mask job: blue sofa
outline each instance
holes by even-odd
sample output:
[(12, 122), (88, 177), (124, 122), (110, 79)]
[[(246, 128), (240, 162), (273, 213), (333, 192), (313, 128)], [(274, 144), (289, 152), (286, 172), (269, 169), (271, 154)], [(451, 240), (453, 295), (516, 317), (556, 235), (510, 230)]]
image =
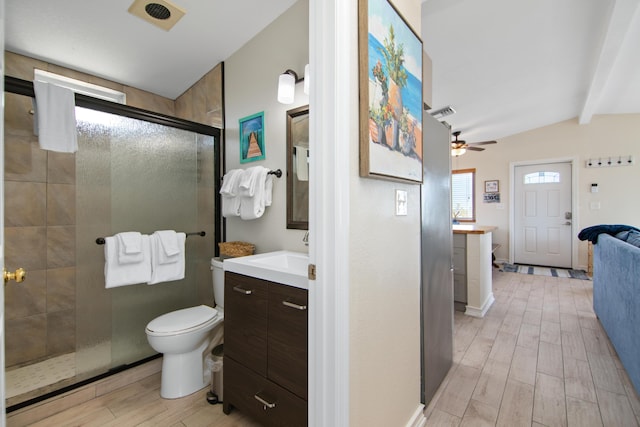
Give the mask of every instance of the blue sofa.
[[(593, 249), (593, 300), (594, 310), (615, 349), (635, 388), (636, 392), (640, 393), (640, 248), (631, 243), (626, 242), (627, 235), (623, 233), (614, 236), (607, 234), (600, 234)], [(637, 244), (637, 238), (628, 240)]]

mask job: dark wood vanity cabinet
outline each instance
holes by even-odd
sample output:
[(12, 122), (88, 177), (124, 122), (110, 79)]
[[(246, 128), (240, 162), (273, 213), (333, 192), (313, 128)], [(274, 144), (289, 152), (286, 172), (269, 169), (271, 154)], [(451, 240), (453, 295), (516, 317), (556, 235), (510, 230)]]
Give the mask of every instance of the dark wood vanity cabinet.
[(230, 272), (225, 272), (225, 323), (224, 396), (223, 411), (228, 414), (234, 407), (249, 414), (266, 426), (307, 426), (307, 373), (308, 347), (307, 343), (308, 311), (308, 294), (307, 290), (267, 281)]

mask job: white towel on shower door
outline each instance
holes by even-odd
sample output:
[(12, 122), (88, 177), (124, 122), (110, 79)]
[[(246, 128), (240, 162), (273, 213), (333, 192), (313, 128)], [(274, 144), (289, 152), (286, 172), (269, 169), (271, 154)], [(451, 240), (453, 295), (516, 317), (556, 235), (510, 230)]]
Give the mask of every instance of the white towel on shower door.
[(141, 237), (142, 245), (142, 261), (133, 263), (129, 263), (123, 264), (118, 261), (118, 239), (115, 237), (105, 237), (105, 266), (104, 270), (105, 280), (105, 287), (110, 288), (129, 285), (145, 283), (151, 279), (150, 244), (149, 236), (144, 235)]
[(164, 252), (159, 231), (154, 233), (150, 236), (151, 258), (151, 276), (147, 283), (148, 285), (152, 285), (163, 282), (180, 280), (185, 277), (185, 249), (186, 233), (175, 233), (177, 247), (179, 248), (179, 252), (173, 256), (175, 257), (175, 262), (161, 264), (161, 252)]
[(75, 153), (78, 149), (75, 112), (75, 93), (70, 89), (36, 80), (33, 82), (36, 102), (35, 117), (37, 124), (39, 143), (42, 149), (58, 152), (69, 153)]

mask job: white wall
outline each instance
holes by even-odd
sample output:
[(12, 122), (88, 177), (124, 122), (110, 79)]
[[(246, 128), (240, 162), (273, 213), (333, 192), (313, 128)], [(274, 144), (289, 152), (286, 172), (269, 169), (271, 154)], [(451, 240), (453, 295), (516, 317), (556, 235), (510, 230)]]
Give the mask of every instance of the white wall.
[[(509, 207), (510, 201), (509, 162), (577, 157), (578, 210), (574, 215), (578, 231), (591, 225), (620, 223), (640, 226), (640, 200), (636, 187), (640, 182), (640, 147), (637, 137), (640, 133), (640, 114), (596, 115), (589, 125), (579, 125), (576, 119), (570, 120), (500, 139), (497, 145), (487, 145), (484, 152), (469, 152), (453, 160), (452, 169), (476, 168), (476, 210), (477, 224), (498, 226), (498, 230), (494, 232), (493, 241), (502, 245), (496, 255), (498, 259), (508, 260), (509, 248)], [(633, 154), (637, 163), (631, 166), (604, 168), (585, 168), (585, 162), (590, 158), (606, 157)], [(486, 204), (481, 201), (485, 181), (499, 179), (502, 210), (495, 204)], [(577, 268), (587, 269), (587, 243), (577, 239), (577, 231), (573, 241), (579, 248)], [(592, 183), (599, 183), (599, 192), (593, 195), (590, 191)], [(591, 209), (591, 202), (600, 202), (600, 210)]]
[[(350, 362), (350, 426), (404, 426), (420, 404), (420, 186), (359, 177), (359, 146), (357, 131), (350, 139), (350, 249)], [(393, 2), (416, 32), (420, 34), (420, 2), (416, 0), (404, 0)], [(402, 189), (408, 191), (408, 216), (395, 216), (395, 189)], [(358, 117), (357, 70), (353, 69), (353, 91), (349, 95), (354, 117)], [(351, 42), (355, 56), (357, 50), (357, 26), (355, 22)], [(351, 0), (353, 7), (357, 7), (357, 1)]]
[[(318, 141), (317, 144), (349, 144), (349, 205), (349, 283), (335, 285), (349, 288), (349, 426), (402, 426), (408, 423), (420, 404), (420, 186), (378, 180), (359, 178), (359, 163), (358, 124), (353, 123), (349, 134), (339, 141)], [(302, 96), (292, 106), (282, 106), (276, 102), (277, 76), (288, 67), (300, 72), (308, 61), (307, 1), (299, 2), (225, 62), (226, 170), (239, 167), (237, 119), (264, 110), (266, 126), (266, 161), (255, 162), (270, 168), (285, 168), (285, 113), (287, 109), (306, 104), (308, 100)], [(301, 241), (303, 232), (296, 230), (286, 230), (286, 182), (281, 178), (274, 187), (274, 205), (257, 221), (244, 221), (233, 218), (227, 220), (227, 240), (243, 240), (256, 243), (259, 252), (281, 249), (306, 251)], [(349, 103), (353, 118), (358, 116), (357, 24), (355, 20), (350, 38), (343, 41), (351, 46), (354, 67), (349, 76), (330, 76), (348, 79), (350, 91), (339, 101)], [(420, 33), (420, 0), (398, 0), (395, 4), (416, 31)], [(394, 216), (394, 198), (396, 188), (408, 191), (408, 216)], [(357, 0), (349, 0), (353, 18), (357, 17)]]
[[(274, 178), (272, 206), (267, 207), (262, 217), (255, 220), (245, 221), (237, 217), (227, 219), (227, 241), (246, 241), (256, 244), (256, 252), (261, 253), (284, 249), (302, 252), (309, 250), (302, 241), (304, 230), (286, 230), (286, 111), (309, 103), (308, 96), (304, 94), (302, 82), (297, 85), (295, 102), (288, 106), (277, 102), (277, 88), (278, 76), (287, 69), (293, 69), (300, 76), (304, 76), (304, 67), (309, 61), (308, 47), (309, 17), (309, 5), (307, 0), (300, 0), (229, 58), (224, 65), (225, 99), (226, 170), (261, 166), (284, 171), (281, 179)], [(239, 164), (239, 119), (264, 110), (266, 156), (265, 160)]]

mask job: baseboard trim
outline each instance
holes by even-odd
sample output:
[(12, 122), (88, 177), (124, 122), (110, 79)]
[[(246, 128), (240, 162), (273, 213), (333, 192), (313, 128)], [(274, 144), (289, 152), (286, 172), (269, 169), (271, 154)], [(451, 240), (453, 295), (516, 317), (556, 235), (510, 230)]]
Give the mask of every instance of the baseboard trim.
[(495, 301), (493, 293), (490, 293), (483, 306), (479, 308), (468, 305), (466, 306), (465, 315), (481, 318), (485, 316), (486, 313)]
[(417, 408), (409, 421), (406, 425), (406, 427), (425, 427), (427, 419), (423, 412), (425, 408), (424, 404), (420, 404)]

